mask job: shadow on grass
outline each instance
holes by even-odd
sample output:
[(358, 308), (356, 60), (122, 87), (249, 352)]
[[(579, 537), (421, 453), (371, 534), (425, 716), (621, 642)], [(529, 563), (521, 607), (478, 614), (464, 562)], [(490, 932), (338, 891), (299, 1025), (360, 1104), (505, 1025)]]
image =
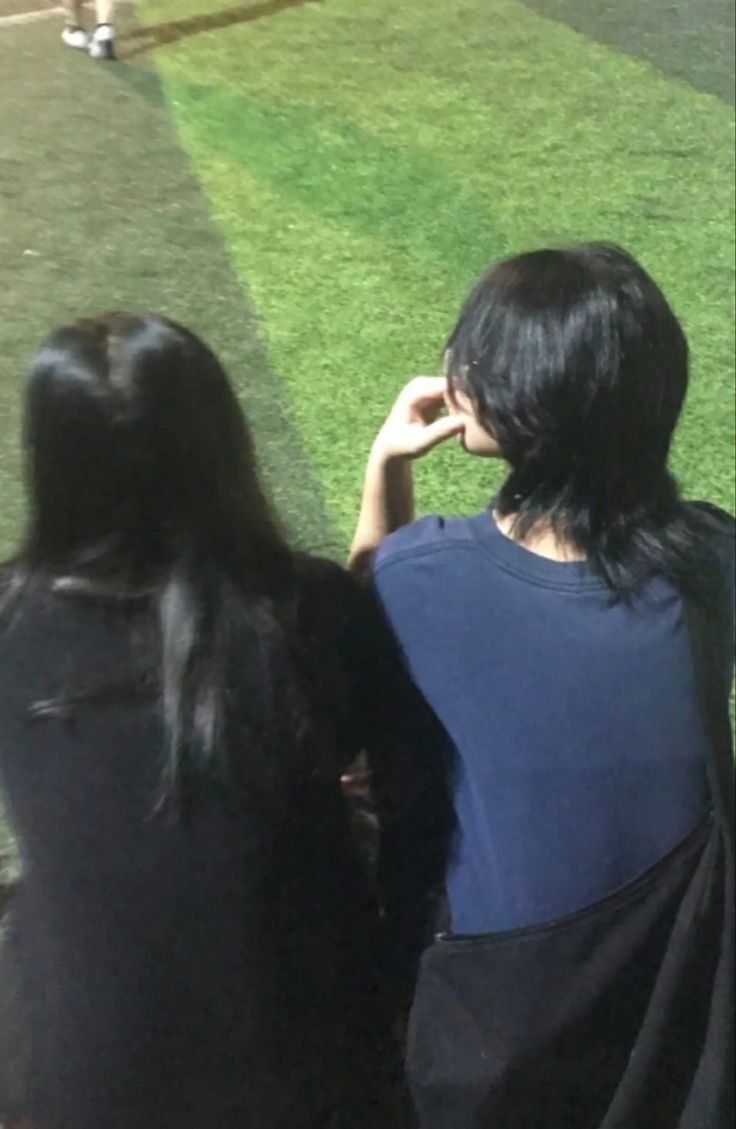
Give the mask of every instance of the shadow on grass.
[(182, 20), (146, 27), (137, 27), (125, 35), (124, 42), (132, 45), (121, 53), (126, 60), (159, 46), (169, 45), (204, 32), (222, 29), (271, 17), (293, 8), (301, 7), (309, 3), (320, 3), (322, 0), (265, 0), (256, 4), (243, 4), (214, 13), (206, 13)]
[(523, 0), (524, 5), (542, 16), (563, 23), (589, 38), (633, 57), (645, 59), (662, 74), (685, 82), (693, 88), (714, 95), (730, 105), (734, 103), (734, 6), (732, 0), (642, 0), (598, 0), (597, 4), (579, 0)]

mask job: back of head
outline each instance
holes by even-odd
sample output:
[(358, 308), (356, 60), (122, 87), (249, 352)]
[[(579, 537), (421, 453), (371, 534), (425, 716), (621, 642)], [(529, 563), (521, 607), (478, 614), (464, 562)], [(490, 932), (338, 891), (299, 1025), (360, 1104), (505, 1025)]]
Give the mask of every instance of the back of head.
[(225, 372), (207, 346), (186, 329), (161, 317), (114, 314), (75, 322), (53, 332), (34, 359), (27, 388), (25, 430), (30, 518), (25, 556), (33, 567), (101, 582), (148, 585), (187, 554), (205, 555), (236, 564), (243, 553), (255, 568), (260, 544), (276, 541), (274, 526), (258, 483), (250, 435)]
[[(136, 606), (154, 637), (145, 652), (158, 669), (141, 673), (142, 685), (158, 687), (167, 745), (160, 800), (189, 794), (202, 776), (227, 776), (231, 767), (223, 734), (230, 692), (228, 656), (233, 639), (254, 638), (251, 682), (261, 700), (253, 706), (260, 734), (276, 722), (268, 671), (283, 670), (288, 684), (289, 620), (294, 561), (261, 490), (250, 435), (229, 381), (214, 353), (190, 331), (162, 317), (110, 314), (71, 323), (52, 333), (33, 361), (26, 392), (25, 442), (29, 513), (25, 542), (13, 566), (11, 590), (20, 598), (37, 583), (67, 594), (87, 593)], [(35, 716), (58, 716), (83, 701), (101, 700), (104, 695), (71, 688), (57, 699), (36, 705)], [(289, 708), (282, 702), (282, 724), (290, 724)]]
[(630, 254), (610, 244), (587, 244), (566, 249), (529, 252), (494, 266), (473, 288), (448, 344), (448, 374), (451, 386), (468, 395), (483, 426), (493, 435), (511, 469), (497, 502), (500, 513), (516, 515), (521, 535), (541, 522), (589, 556), (618, 595), (632, 595), (653, 572), (663, 572), (682, 587), (692, 571), (693, 543), (687, 532), (687, 520), (667, 465), (670, 446), (688, 383), (688, 350), (683, 330), (657, 285)]

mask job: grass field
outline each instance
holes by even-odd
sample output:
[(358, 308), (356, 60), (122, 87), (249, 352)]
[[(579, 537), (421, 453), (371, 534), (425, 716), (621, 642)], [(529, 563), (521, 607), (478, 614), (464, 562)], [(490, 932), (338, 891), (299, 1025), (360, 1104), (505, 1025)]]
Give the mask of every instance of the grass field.
[[(393, 0), (333, 0), (293, 7), (277, 16), (171, 41), (156, 58), (182, 143), (210, 200), (238, 276), (247, 280), (262, 321), (271, 361), (288, 388), (293, 418), (324, 488), (328, 512), (343, 537), (351, 530), (365, 449), (394, 391), (407, 374), (436, 369), (438, 352), (468, 283), (489, 260), (530, 245), (593, 237), (613, 238), (632, 248), (661, 280), (687, 325), (695, 355), (693, 390), (676, 464), (689, 490), (731, 500), (732, 386), (731, 268), (732, 264), (731, 110), (723, 101), (658, 72), (649, 61), (632, 58), (514, 0), (429, 0), (397, 6)], [(481, 504), (489, 492), (488, 471), (447, 452), (422, 468), (423, 504), (452, 511)], [(155, 0), (142, 11), (151, 24), (200, 10), (202, 0)]]
[[(121, 12), (121, 62), (103, 67), (60, 47), (56, 19), (3, 25), (2, 17), (41, 5), (33, 0), (0, 0), (0, 498), (0, 551), (11, 547), (22, 517), (18, 441), (19, 392), (24, 367), (40, 336), (59, 319), (107, 307), (155, 308), (192, 324), (224, 356), (253, 422), (269, 484), (296, 537), (305, 545), (341, 555), (355, 517), (364, 458), (374, 431), (400, 383), (418, 371), (433, 371), (460, 301), (475, 275), (489, 260), (530, 246), (589, 238), (615, 239), (630, 248), (658, 278), (684, 321), (693, 350), (693, 382), (674, 462), (686, 492), (734, 508), (733, 207), (732, 5), (724, 0), (600, 0), (403, 0), (254, 0), (227, 8), (227, 0), (146, 0)], [(494, 485), (488, 466), (446, 449), (420, 467), (421, 507), (464, 512), (482, 505)]]

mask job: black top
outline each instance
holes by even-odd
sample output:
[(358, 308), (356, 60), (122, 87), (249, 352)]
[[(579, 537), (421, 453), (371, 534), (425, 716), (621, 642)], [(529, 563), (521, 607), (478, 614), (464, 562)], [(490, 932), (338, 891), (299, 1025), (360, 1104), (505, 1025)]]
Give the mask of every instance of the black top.
[[(28, 597), (0, 633), (0, 773), (22, 857), (23, 881), (15, 912), (15, 936), (33, 1037), (30, 1113), (42, 1129), (185, 1129), (189, 1127), (291, 1129), (322, 1124), (329, 1111), (340, 1106), (360, 1070), (370, 1078), (377, 1030), (373, 960), (376, 918), (369, 890), (354, 853), (338, 777), (360, 750), (397, 747), (399, 730), (411, 724), (409, 694), (372, 603), (343, 571), (326, 563), (305, 562), (301, 570), (300, 616), (320, 733), (319, 764), (304, 758), (286, 737), (272, 752), (272, 780), (261, 796), (212, 791), (196, 804), (188, 822), (152, 814), (160, 767), (162, 728), (155, 701), (122, 701), (81, 709), (67, 722), (29, 720), (29, 706), (93, 677), (114, 682), (132, 661), (129, 619), (113, 604), (39, 592)], [(249, 640), (242, 640), (232, 681), (236, 694), (248, 695)], [(372, 1102), (375, 1080), (362, 1086)], [(232, 754), (248, 758), (247, 747)]]

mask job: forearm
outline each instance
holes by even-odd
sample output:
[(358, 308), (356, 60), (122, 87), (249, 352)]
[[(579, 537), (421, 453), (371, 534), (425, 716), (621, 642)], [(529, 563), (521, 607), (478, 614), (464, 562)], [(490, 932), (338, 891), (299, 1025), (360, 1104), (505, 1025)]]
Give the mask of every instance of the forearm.
[(361, 509), (349, 557), (350, 567), (357, 572), (363, 572), (369, 567), (373, 554), (382, 540), (390, 533), (414, 520), (414, 492), (411, 460), (406, 457), (388, 456), (377, 445), (371, 453), (366, 471)]
[(67, 26), (73, 26), (81, 24), (82, 0), (63, 0), (63, 4)]
[(464, 421), (456, 415), (443, 416), (447, 386), (445, 377), (415, 377), (402, 389), (375, 442), (367, 466), (361, 510), (349, 560), (351, 568), (358, 573), (367, 571), (377, 547), (386, 536), (414, 519), (414, 501), (412, 471), (412, 460), (426, 454), (436, 446), (464, 429)]

